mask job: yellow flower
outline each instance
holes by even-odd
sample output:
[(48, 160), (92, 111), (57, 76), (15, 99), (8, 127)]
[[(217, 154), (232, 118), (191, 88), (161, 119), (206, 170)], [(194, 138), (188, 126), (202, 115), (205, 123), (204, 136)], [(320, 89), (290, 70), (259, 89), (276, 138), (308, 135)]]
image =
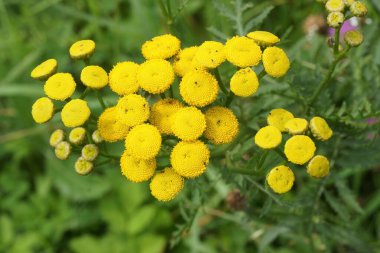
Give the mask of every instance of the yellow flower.
[(302, 165), (309, 161), (314, 155), (316, 148), (314, 143), (308, 136), (302, 135), (295, 135), (288, 139), (285, 144), (285, 148), (284, 152), (289, 161), (295, 164)]
[(150, 189), (151, 193), (157, 200), (162, 201), (169, 201), (175, 198), (177, 194), (181, 191), (184, 185), (184, 179), (179, 175), (171, 168), (165, 168), (165, 169), (156, 173), (150, 183)]
[(140, 87), (148, 92), (153, 94), (157, 94), (165, 92), (170, 86), (174, 81), (174, 71), (171, 65), (168, 61), (160, 59), (154, 59), (152, 60), (148, 60), (141, 64), (138, 69), (137, 74), (137, 80)]
[(311, 176), (317, 178), (322, 178), (328, 175), (330, 170), (330, 165), (329, 161), (326, 157), (321, 155), (317, 155), (311, 159), (307, 166), (307, 173)]
[(202, 70), (196, 70), (187, 73), (182, 79), (180, 83), (180, 93), (184, 101), (190, 105), (199, 107), (203, 107), (210, 104), (216, 100), (219, 88), (218, 83), (214, 76), (206, 71)]
[(208, 164), (210, 156), (210, 152), (207, 146), (203, 142), (199, 141), (187, 142), (181, 141), (174, 147), (170, 156), (171, 163), (175, 171), (180, 175), (187, 178), (194, 178), (199, 176), (204, 173)]
[(177, 54), (180, 49), (181, 44), (180, 40), (176, 37), (170, 34), (166, 34), (164, 35), (156, 36), (150, 40), (145, 42), (142, 46), (141, 50), (144, 57), (144, 58), (148, 60), (153, 59), (166, 59), (171, 57)]
[(275, 35), (269, 32), (265, 31), (255, 31), (248, 33), (247, 36), (259, 45), (265, 47), (274, 45), (279, 42), (280, 42), (280, 39)]
[(40, 64), (32, 70), (31, 75), (32, 78), (38, 80), (45, 80), (55, 73), (56, 73), (57, 67), (57, 61), (54, 59), (48, 59)]
[(239, 124), (237, 119), (232, 110), (224, 107), (219, 106), (210, 107), (205, 113), (206, 121), (206, 129), (204, 133), (205, 137), (215, 144), (224, 144), (232, 142), (235, 138), (239, 130)]
[(288, 57), (285, 52), (281, 48), (275, 47), (268, 47), (264, 50), (263, 55), (263, 65), (265, 70), (267, 74), (273, 77), (280, 77), (286, 74), (290, 67), (290, 62)]
[(86, 135), (86, 131), (85, 128), (81, 127), (77, 127), (73, 129), (72, 129), (69, 134), (69, 139), (71, 143), (76, 144), (78, 145), (83, 143), (84, 140)]
[(63, 130), (59, 129), (58, 129), (54, 131), (51, 135), (49, 139), (50, 146), (55, 147), (61, 142), (64, 140), (64, 134)]
[(138, 159), (149, 160), (155, 157), (158, 153), (160, 151), (162, 139), (160, 133), (157, 128), (152, 125), (148, 124), (144, 124), (133, 127), (128, 134), (125, 142), (126, 150), (134, 157)]
[(306, 131), (308, 127), (308, 121), (302, 118), (292, 118), (285, 123), (285, 130), (291, 134), (294, 135), (302, 134)]
[(267, 178), (267, 182), (270, 187), (275, 193), (282, 194), (287, 192), (290, 191), (294, 183), (295, 179), (295, 177), (293, 172), (289, 167), (282, 165), (275, 167), (268, 173)]
[(222, 43), (214, 41), (206, 41), (200, 46), (199, 46), (197, 51), (194, 56), (193, 60), (193, 64), (198, 67), (211, 68), (215, 68), (217, 67), (225, 61), (224, 45)]
[(201, 111), (194, 107), (186, 107), (178, 110), (172, 117), (171, 121), (172, 125), (171, 129), (174, 134), (175, 135), (182, 140), (189, 141), (195, 140), (202, 135), (206, 128), (206, 120), (205, 116)]
[(82, 40), (75, 42), (70, 48), (70, 50), (69, 50), (71, 58), (76, 59), (86, 59), (90, 57), (94, 53), (95, 49), (95, 42), (91, 40)]
[(363, 43), (363, 39), (364, 41), (363, 34), (359, 31), (355, 30), (351, 30), (351, 31), (346, 32), (344, 36), (344, 39), (347, 44), (352, 47), (356, 47)]
[(73, 99), (64, 106), (61, 113), (61, 117), (63, 124), (67, 127), (77, 127), (82, 125), (89, 119), (91, 112), (88, 106), (86, 101), (79, 99)]
[(193, 66), (192, 61), (198, 49), (198, 47), (194, 46), (192, 47), (186, 48), (180, 51), (178, 55), (176, 57), (173, 64), (173, 68), (176, 74), (181, 77), (185, 75), (187, 73), (191, 71), (197, 69), (195, 68), (197, 67)]
[(93, 163), (84, 159), (83, 157), (79, 157), (75, 163), (75, 170), (78, 174), (82, 175), (86, 175), (90, 173), (92, 171), (93, 167)]
[(139, 87), (137, 80), (137, 72), (139, 65), (133, 62), (129, 61), (124, 61), (126, 62), (121, 62), (115, 65), (109, 74), (109, 85), (112, 91), (120, 95), (125, 95), (134, 93), (138, 91)]
[(80, 78), (83, 84), (88, 87), (95, 89), (100, 89), (104, 87), (108, 84), (108, 77), (107, 73), (103, 68), (99, 66), (92, 65), (90, 66), (86, 66), (81, 72)]
[(343, 0), (328, 0), (325, 5), (325, 8), (330, 12), (340, 12), (344, 10), (345, 4)]
[(135, 126), (144, 122), (148, 120), (150, 112), (149, 105), (146, 99), (140, 95), (134, 94), (129, 94), (118, 100), (117, 107), (116, 105), (117, 111), (118, 119), (124, 124), (128, 126)]
[(43, 97), (36, 100), (32, 107), (32, 116), (35, 122), (40, 124), (44, 123), (48, 121), (53, 117), (54, 109), (54, 105), (52, 101), (48, 98), (47, 97)]
[(313, 117), (310, 121), (310, 129), (314, 137), (320, 140), (325, 141), (331, 138), (333, 134), (333, 132), (331, 128), (330, 128), (328, 124), (323, 118), (319, 117)]
[(156, 167), (156, 161), (155, 159), (145, 160), (138, 159), (133, 157), (128, 151), (124, 151), (124, 152), (120, 160), (121, 171), (124, 176), (129, 180), (133, 182), (138, 183), (146, 181), (150, 179), (153, 175), (155, 171)]
[(363, 3), (359, 1), (355, 1), (355, 2), (351, 4), (350, 9), (351, 14), (357, 17), (362, 17), (366, 16), (366, 15), (368, 11), (366, 7)]
[(257, 146), (258, 146), (263, 149), (271, 149), (275, 148), (281, 144), (282, 139), (282, 135), (280, 131), (276, 127), (272, 126), (267, 126), (262, 128), (261, 128), (256, 134), (254, 139)]
[(252, 69), (248, 67), (248, 68), (238, 70), (232, 77), (230, 81), (230, 88), (233, 93), (237, 96), (243, 97), (247, 97), (252, 95), (255, 94), (259, 86), (259, 82), (257, 77), (255, 73)]
[(122, 123), (118, 118), (117, 110), (116, 107), (110, 107), (103, 111), (98, 120), (98, 125), (97, 125), (100, 137), (106, 141), (109, 142), (113, 142), (125, 139), (129, 131), (129, 127)]
[(290, 112), (281, 108), (277, 108), (279, 109), (273, 109), (269, 114), (267, 118), (267, 122), (269, 126), (270, 125), (277, 127), (281, 132), (285, 132), (286, 131), (285, 126), (286, 122), (291, 119), (294, 118), (293, 114)]
[(328, 26), (335, 28), (336, 28), (342, 25), (344, 21), (344, 14), (340, 12), (331, 12), (327, 17), (327, 22)]
[(74, 93), (76, 86), (76, 84), (71, 74), (69, 73), (57, 73), (48, 78), (44, 86), (44, 89), (45, 93), (49, 98), (57, 100), (63, 101), (68, 98)]
[(71, 152), (71, 146), (68, 142), (64, 141), (62, 141), (58, 143), (55, 148), (55, 154), (58, 159), (62, 160), (66, 160), (69, 156)]
[(152, 106), (149, 120), (152, 125), (156, 126), (159, 131), (163, 134), (172, 134), (171, 125), (171, 117), (181, 108), (183, 108), (183, 104), (177, 100), (169, 98), (168, 99), (164, 99), (160, 100), (157, 102)]
[(95, 130), (92, 134), (92, 139), (94, 142), (98, 144), (99, 143), (103, 142), (103, 138), (102, 138), (99, 130)]
[(90, 161), (94, 161), (97, 157), (99, 153), (99, 151), (98, 147), (94, 144), (88, 144), (84, 146), (81, 151), (81, 155), (85, 160)]
[(228, 40), (227, 41), (224, 49), (227, 60), (234, 65), (242, 68), (251, 66), (255, 66), (259, 64), (260, 60), (261, 60), (262, 52), (259, 46), (252, 40), (246, 37), (242, 37), (236, 36)]

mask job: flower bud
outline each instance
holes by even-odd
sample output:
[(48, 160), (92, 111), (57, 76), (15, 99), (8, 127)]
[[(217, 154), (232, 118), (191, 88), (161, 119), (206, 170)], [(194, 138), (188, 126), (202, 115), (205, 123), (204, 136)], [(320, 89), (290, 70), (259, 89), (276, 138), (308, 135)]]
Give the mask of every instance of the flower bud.
[(95, 130), (92, 134), (92, 138), (94, 142), (98, 144), (99, 143), (103, 142), (103, 139), (100, 135), (99, 130)]
[(352, 30), (345, 33), (344, 38), (345, 42), (350, 46), (355, 47), (360, 46), (358, 45), (362, 44), (364, 38), (363, 37), (362, 33), (356, 30)]
[(344, 9), (345, 5), (343, 0), (328, 0), (325, 5), (326, 10), (330, 12), (342, 12)]
[(344, 0), (345, 5), (346, 7), (350, 7), (355, 1), (356, 0)]
[(363, 3), (359, 1), (356, 1), (351, 4), (350, 9), (351, 14), (357, 17), (362, 17), (366, 16), (366, 15), (368, 11), (366, 7)]
[(93, 163), (89, 161), (88, 161), (82, 157), (79, 157), (75, 164), (75, 170), (78, 174), (82, 175), (86, 175), (88, 174), (92, 171), (93, 167)]
[(74, 144), (78, 144), (76, 145), (82, 144), (85, 138), (86, 132), (86, 130), (82, 127), (77, 127), (73, 129), (72, 129), (69, 135), (69, 141)]
[(341, 26), (344, 21), (344, 17), (343, 13), (339, 12), (331, 12), (327, 17), (327, 22), (328, 26), (335, 28)]
[(88, 161), (92, 161), (95, 160), (98, 155), (99, 151), (98, 147), (94, 144), (88, 144), (83, 147), (81, 152), (84, 159)]
[(58, 159), (62, 160), (66, 160), (69, 156), (71, 152), (71, 147), (70, 143), (69, 143), (65, 141), (61, 141), (60, 144), (59, 142), (55, 148), (55, 154)]
[(49, 142), (52, 147), (56, 147), (58, 144), (64, 140), (64, 134), (63, 130), (59, 129), (56, 130), (52, 133), (50, 137)]

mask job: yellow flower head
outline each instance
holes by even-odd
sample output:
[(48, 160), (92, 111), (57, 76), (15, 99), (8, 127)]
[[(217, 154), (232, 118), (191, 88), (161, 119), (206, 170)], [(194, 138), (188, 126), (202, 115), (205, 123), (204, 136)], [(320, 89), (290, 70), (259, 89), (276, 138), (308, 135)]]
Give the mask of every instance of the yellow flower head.
[(74, 79), (70, 73), (57, 73), (48, 78), (44, 86), (44, 89), (45, 93), (49, 98), (57, 100), (63, 101), (68, 98), (74, 93), (76, 86)]
[(149, 160), (155, 157), (158, 153), (160, 151), (162, 139), (160, 133), (156, 127), (152, 125), (148, 124), (144, 124), (133, 127), (128, 134), (125, 142), (126, 150), (134, 157), (138, 159)]
[(61, 113), (61, 119), (63, 123), (66, 127), (77, 127), (82, 125), (89, 119), (91, 112), (88, 106), (86, 101), (79, 99), (73, 99), (64, 106)]
[(168, 99), (164, 99), (160, 100), (157, 102), (152, 106), (149, 120), (152, 125), (156, 126), (159, 131), (163, 134), (172, 134), (171, 125), (171, 118), (179, 109), (184, 107), (182, 103), (177, 100), (169, 98)]
[(55, 154), (58, 159), (62, 160), (66, 160), (69, 156), (71, 152), (71, 146), (68, 142), (64, 141), (60, 141), (55, 147)]
[(307, 166), (307, 173), (311, 176), (317, 178), (322, 178), (328, 175), (330, 170), (330, 165), (329, 161), (326, 157), (321, 155), (317, 155), (311, 159)]
[(352, 30), (345, 33), (344, 38), (345, 42), (350, 46), (355, 47), (359, 46), (363, 41), (364, 40), (363, 35), (360, 31), (354, 30)]
[(278, 147), (281, 143), (282, 139), (282, 135), (280, 131), (276, 127), (272, 126), (267, 126), (262, 128), (261, 128), (256, 134), (254, 139), (257, 146), (258, 146), (263, 149), (272, 149)]
[(171, 120), (172, 125), (171, 127), (172, 131), (176, 136), (182, 140), (189, 141), (195, 140), (202, 135), (206, 128), (206, 120), (205, 116), (201, 111), (194, 107), (187, 107), (179, 109), (172, 117)]
[(340, 12), (344, 10), (345, 4), (343, 0), (328, 0), (325, 5), (326, 10), (330, 12)]
[(248, 68), (241, 69), (236, 72), (232, 77), (230, 81), (230, 88), (233, 93), (237, 96), (243, 97), (247, 97), (252, 95), (255, 94), (259, 86), (259, 82), (257, 77), (255, 73), (252, 69), (248, 67)]
[(97, 157), (99, 153), (99, 151), (98, 147), (94, 144), (88, 144), (84, 146), (81, 151), (81, 155), (85, 160), (90, 161), (94, 161)]
[(284, 152), (289, 161), (295, 164), (302, 165), (309, 161), (314, 155), (316, 148), (315, 144), (314, 143), (308, 136), (302, 135), (296, 135), (288, 139), (285, 144), (285, 148)]
[(80, 78), (83, 84), (88, 87), (95, 89), (100, 89), (104, 87), (108, 84), (108, 75), (106, 71), (101, 67), (99, 66), (92, 65), (90, 66), (86, 66), (81, 72)]
[(192, 47), (186, 48), (180, 51), (178, 55), (176, 57), (173, 64), (173, 68), (176, 74), (181, 77), (185, 75), (187, 73), (191, 71), (196, 69), (197, 68), (193, 65), (192, 61), (198, 49), (198, 47), (194, 46)]
[(355, 2), (351, 4), (350, 9), (351, 14), (357, 17), (362, 17), (366, 16), (366, 15), (368, 11), (366, 7), (363, 3), (359, 1), (355, 1)]
[(291, 134), (294, 135), (302, 134), (306, 131), (308, 127), (308, 121), (302, 118), (292, 118), (285, 123), (285, 130)]
[(247, 36), (259, 45), (265, 47), (274, 45), (279, 42), (280, 42), (280, 39), (275, 35), (269, 32), (265, 31), (255, 31), (248, 33)]
[(69, 50), (71, 58), (76, 59), (86, 59), (90, 57), (94, 53), (95, 49), (95, 42), (91, 40), (82, 40), (75, 42), (70, 48), (70, 50)]
[(112, 69), (109, 74), (109, 85), (112, 91), (120, 95), (125, 95), (134, 93), (138, 91), (139, 87), (137, 80), (137, 72), (139, 65), (133, 62), (129, 61), (124, 61), (126, 62), (121, 62), (116, 65)]
[(50, 146), (55, 147), (61, 142), (64, 140), (64, 131), (62, 129), (58, 129), (56, 130), (50, 135), (50, 139), (49, 140)]
[(225, 45), (224, 49), (227, 60), (234, 65), (242, 68), (251, 66), (255, 66), (259, 64), (260, 60), (261, 60), (262, 52), (259, 46), (252, 40), (246, 37), (235, 36), (228, 40)]
[(197, 51), (194, 56), (193, 60), (193, 64), (198, 67), (211, 68), (215, 68), (217, 67), (225, 61), (224, 45), (222, 43), (214, 41), (206, 41), (200, 46), (199, 46)]
[(355, 1), (356, 0), (344, 0), (344, 2), (346, 6), (346, 7), (350, 7)]
[(206, 71), (202, 70), (196, 70), (187, 73), (182, 79), (180, 83), (180, 93), (185, 102), (191, 105), (199, 107), (203, 107), (210, 104), (216, 100), (219, 88), (218, 83), (214, 76)]
[(83, 143), (84, 140), (86, 135), (86, 131), (85, 128), (81, 127), (77, 127), (73, 129), (72, 129), (69, 134), (69, 141), (74, 144), (78, 145)]
[(100, 132), (98, 129), (96, 130), (92, 133), (92, 137), (91, 135), (93, 141), (98, 144), (104, 141), (103, 140), (103, 139), (100, 134)]
[(290, 61), (288, 57), (285, 52), (281, 48), (275, 47), (268, 47), (264, 50), (263, 55), (263, 65), (265, 70), (267, 74), (273, 77), (280, 77), (286, 74), (290, 67)]
[(41, 124), (46, 122), (50, 120), (53, 116), (54, 109), (54, 105), (52, 101), (48, 98), (47, 97), (43, 97), (36, 100), (32, 107), (32, 116), (35, 122)]
[(344, 14), (340, 12), (331, 12), (327, 17), (327, 22), (328, 26), (335, 28), (336, 28), (342, 25), (344, 21)]
[(128, 151), (124, 151), (124, 152), (120, 160), (121, 171), (124, 176), (129, 180), (133, 182), (138, 183), (146, 181), (150, 179), (153, 175), (156, 169), (156, 161), (155, 159), (145, 160), (138, 159), (133, 157)]
[(285, 132), (286, 131), (285, 126), (286, 122), (294, 117), (292, 113), (284, 109), (280, 108), (276, 109), (273, 109), (269, 114), (267, 118), (267, 122), (269, 126), (270, 125), (277, 127), (281, 132)]
[(97, 125), (100, 137), (106, 141), (109, 142), (113, 142), (125, 139), (129, 131), (129, 127), (124, 124), (119, 120), (117, 111), (116, 107), (110, 107), (103, 111), (98, 120), (98, 125)]
[(275, 193), (282, 194), (287, 192), (290, 191), (294, 183), (295, 179), (295, 177), (293, 172), (289, 167), (282, 165), (275, 167), (268, 173), (267, 178), (267, 182), (270, 187)]
[(207, 146), (203, 142), (199, 141), (187, 142), (181, 141), (174, 147), (170, 156), (171, 163), (175, 171), (180, 175), (186, 178), (194, 178), (199, 176), (204, 173), (208, 164), (210, 156), (210, 152)]
[(165, 169), (156, 173), (150, 183), (150, 189), (151, 193), (157, 200), (162, 201), (169, 201), (175, 198), (177, 194), (181, 191), (184, 185), (184, 179), (179, 175), (171, 168), (165, 168)]
[(159, 59), (154, 59), (152, 60), (148, 60), (141, 64), (138, 69), (137, 74), (137, 80), (140, 87), (146, 91), (153, 94), (157, 94), (165, 92), (170, 86), (174, 81), (174, 72), (173, 68), (169, 62), (165, 60)]
[(333, 132), (331, 128), (329, 126), (327, 122), (323, 118), (319, 117), (313, 117), (310, 121), (310, 129), (314, 137), (320, 140), (325, 141), (331, 138), (333, 134)]
[(239, 124), (237, 119), (232, 110), (224, 107), (219, 106), (210, 107), (205, 113), (206, 121), (206, 129), (204, 133), (205, 137), (215, 144), (224, 144), (232, 142), (235, 138), (239, 130)]
[(54, 59), (48, 59), (40, 64), (32, 70), (31, 75), (32, 78), (38, 80), (45, 80), (51, 76), (52, 75), (56, 73), (57, 67), (57, 61)]
[(177, 54), (180, 49), (181, 45), (181, 44), (180, 40), (176, 37), (170, 34), (167, 34), (163, 35), (157, 36), (146, 42), (142, 45), (141, 51), (145, 59), (149, 60), (154, 59), (166, 59), (171, 57)]
[(82, 157), (79, 157), (75, 163), (75, 171), (80, 175), (86, 175), (90, 173), (92, 171), (93, 167), (93, 163), (89, 161), (88, 161)]
[(116, 105), (117, 111), (118, 119), (124, 124), (128, 126), (135, 126), (144, 122), (149, 119), (150, 110), (149, 105), (146, 99), (140, 95), (134, 94), (129, 94), (118, 100), (117, 107)]

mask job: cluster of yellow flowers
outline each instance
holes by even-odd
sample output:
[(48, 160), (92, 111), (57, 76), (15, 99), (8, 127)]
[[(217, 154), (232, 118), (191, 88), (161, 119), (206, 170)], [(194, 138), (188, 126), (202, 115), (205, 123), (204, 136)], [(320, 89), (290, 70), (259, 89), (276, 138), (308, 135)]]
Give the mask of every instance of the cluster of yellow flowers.
[[(257, 146), (263, 149), (278, 149), (283, 139), (282, 133), (286, 133), (290, 135), (287, 139), (284, 146), (284, 155), (289, 162), (298, 165), (303, 165), (307, 163), (307, 173), (311, 176), (317, 178), (323, 178), (329, 174), (330, 168), (328, 159), (322, 155), (315, 155), (316, 149), (316, 145), (310, 137), (311, 136), (320, 141), (326, 141), (332, 137), (333, 132), (325, 120), (320, 117), (313, 117), (309, 122), (303, 118), (295, 118), (292, 113), (282, 108), (278, 108), (271, 111), (267, 117), (267, 121), (268, 125), (260, 129), (255, 135), (254, 140)], [(293, 186), (295, 179), (293, 171), (288, 167), (283, 164), (272, 169), (267, 176), (267, 182), (273, 191), (280, 194), (288, 192)]]

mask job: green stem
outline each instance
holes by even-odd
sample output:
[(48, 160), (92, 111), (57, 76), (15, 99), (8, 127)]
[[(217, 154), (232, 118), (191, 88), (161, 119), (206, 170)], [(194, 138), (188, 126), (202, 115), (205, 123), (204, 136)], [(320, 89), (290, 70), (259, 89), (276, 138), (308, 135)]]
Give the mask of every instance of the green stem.
[(166, 97), (164, 93), (160, 93), (160, 97), (163, 99), (167, 98)]
[(341, 26), (340, 26), (336, 28), (335, 31), (334, 46), (334, 54), (336, 57), (339, 53), (340, 38), (340, 34)]
[(112, 159), (119, 160), (120, 158), (120, 156), (118, 156), (107, 154), (103, 152), (100, 152), (99, 155)]
[(257, 76), (259, 81), (260, 80), (266, 75), (266, 72), (264, 68)]
[(257, 170), (261, 170), (262, 167), (267, 157), (269, 152), (267, 151), (269, 150), (265, 150), (260, 159), (258, 163)]
[(228, 91), (226, 87), (221, 78), (218, 68), (217, 67), (214, 71), (215, 76), (223, 93), (227, 95), (228, 95), (229, 92)]
[(98, 100), (103, 109), (106, 109), (107, 107), (104, 102), (100, 92), (99, 90), (96, 90)]
[(80, 96), (79, 99), (84, 99), (88, 94), (91, 89), (88, 87), (86, 87), (86, 88)]
[(247, 175), (252, 175), (253, 173), (253, 171), (249, 169), (241, 168), (230, 168), (229, 171), (233, 173)]
[(288, 160), (285, 154), (277, 147), (273, 149), (276, 153), (280, 155), (285, 161), (289, 161)]
[(55, 108), (53, 112), (53, 114), (55, 114), (61, 111), (62, 111), (63, 107), (58, 107), (60, 108)]
[(225, 105), (225, 107), (229, 107), (233, 100), (234, 96), (232, 92), (230, 91), (228, 96), (227, 97)]

